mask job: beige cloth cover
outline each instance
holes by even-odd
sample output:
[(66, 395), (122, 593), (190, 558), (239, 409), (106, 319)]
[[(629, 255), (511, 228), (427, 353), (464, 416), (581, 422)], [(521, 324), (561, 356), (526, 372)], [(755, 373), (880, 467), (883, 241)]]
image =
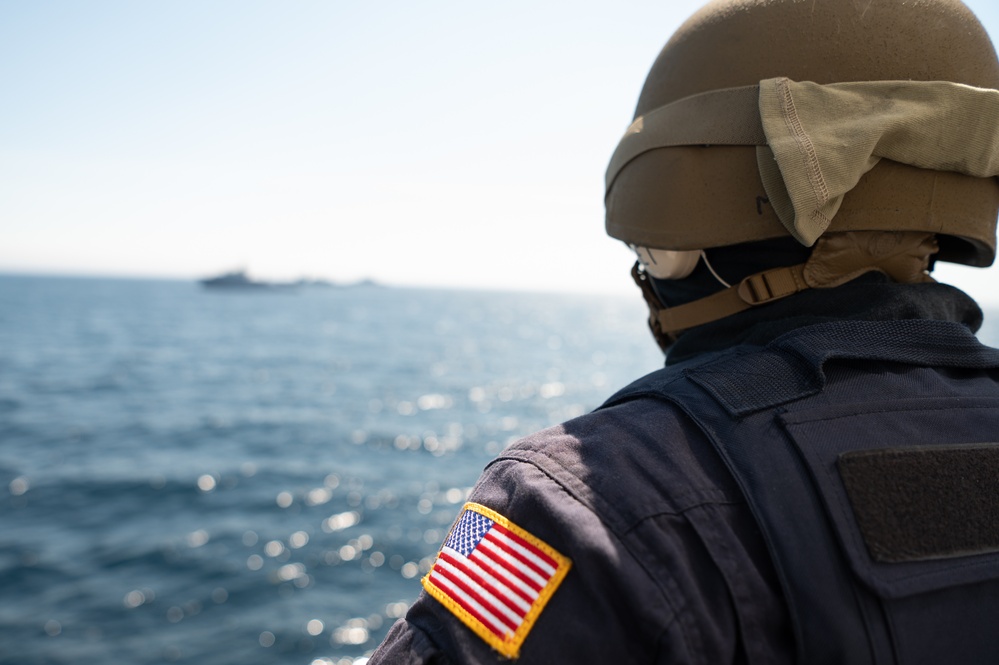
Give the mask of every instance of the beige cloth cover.
[(647, 150), (679, 145), (757, 145), (758, 166), (769, 200), (787, 230), (802, 243), (810, 247), (828, 227), (844, 196), (882, 158), (930, 170), (951, 171), (979, 177), (999, 176), (999, 91), (948, 82), (932, 81), (876, 81), (821, 84), (778, 78), (763, 80), (759, 85), (713, 91), (679, 100), (635, 120), (620, 143), (607, 171), (606, 190), (627, 163)]
[(825, 231), (847, 192), (882, 158), (922, 168), (958, 172), (978, 177), (999, 176), (999, 92), (946, 82), (887, 81), (846, 83), (824, 85), (779, 78), (760, 82), (759, 110), (768, 145), (757, 147), (758, 164), (767, 194), (783, 223), (798, 240), (809, 246)]

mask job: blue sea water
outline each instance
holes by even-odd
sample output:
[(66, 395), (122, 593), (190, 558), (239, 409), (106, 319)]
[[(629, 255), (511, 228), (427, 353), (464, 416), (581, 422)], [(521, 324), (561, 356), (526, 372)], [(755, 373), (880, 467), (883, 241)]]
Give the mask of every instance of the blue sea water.
[(645, 328), (641, 297), (598, 297), (378, 288), (310, 288), (278, 293), (213, 292), (185, 282), (0, 276), (0, 664), (54, 663), (362, 663), (419, 592), (419, 583), (481, 468), (510, 441), (592, 409), (618, 388), (661, 365), (660, 353)]

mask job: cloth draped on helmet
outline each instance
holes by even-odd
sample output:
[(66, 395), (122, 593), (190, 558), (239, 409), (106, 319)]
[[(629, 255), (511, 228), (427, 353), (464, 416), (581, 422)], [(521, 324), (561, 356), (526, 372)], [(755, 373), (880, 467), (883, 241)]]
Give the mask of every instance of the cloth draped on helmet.
[(675, 101), (634, 120), (612, 156), (606, 177), (606, 192), (626, 164), (643, 153), (658, 148), (686, 145), (755, 145), (762, 182), (770, 201), (789, 234), (809, 247), (826, 231), (848, 191), (883, 158), (921, 168), (962, 173), (978, 177), (999, 176), (999, 91), (943, 81), (868, 81), (825, 84), (792, 81), (784, 77), (762, 80), (759, 85), (710, 91)]

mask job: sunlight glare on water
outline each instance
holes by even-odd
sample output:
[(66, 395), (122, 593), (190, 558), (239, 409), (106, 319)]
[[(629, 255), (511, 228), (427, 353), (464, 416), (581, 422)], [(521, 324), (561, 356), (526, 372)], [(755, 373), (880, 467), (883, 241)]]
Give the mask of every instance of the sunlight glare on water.
[(362, 663), (420, 591), (420, 582), (485, 463), (519, 437), (596, 407), (616, 388), (657, 367), (662, 358), (646, 331), (641, 300), (374, 288), (318, 288), (283, 294), (211, 293), (181, 282), (0, 277), (0, 503), (0, 663), (212, 662), (217, 663)]

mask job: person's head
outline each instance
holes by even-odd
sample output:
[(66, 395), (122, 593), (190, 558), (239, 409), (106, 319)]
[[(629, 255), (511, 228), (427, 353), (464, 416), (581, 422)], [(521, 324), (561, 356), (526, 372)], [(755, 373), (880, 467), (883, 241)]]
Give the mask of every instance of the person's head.
[[(635, 272), (649, 296), (672, 305), (699, 302), (674, 321), (654, 310), (652, 320), (667, 339), (691, 326), (731, 315), (731, 305), (703, 305), (703, 296), (768, 268), (813, 263), (808, 269), (772, 275), (772, 279), (797, 280), (807, 287), (833, 287), (870, 269), (881, 270), (897, 281), (931, 281), (927, 274), (936, 259), (986, 267), (994, 261), (999, 188), (992, 165), (978, 164), (988, 148), (973, 143), (996, 139), (999, 112), (999, 63), (988, 35), (972, 13), (958, 0), (869, 1), (715, 0), (690, 17), (670, 39), (654, 63), (640, 95), (633, 123), (610, 163), (605, 197), (607, 233), (637, 248), (647, 273)], [(951, 109), (976, 117), (995, 111), (990, 126), (959, 128), (976, 139), (954, 138), (955, 127), (947, 127)], [(740, 291), (753, 300), (751, 283)], [(941, 81), (962, 86), (925, 84)], [(900, 86), (885, 82), (918, 82)]]

